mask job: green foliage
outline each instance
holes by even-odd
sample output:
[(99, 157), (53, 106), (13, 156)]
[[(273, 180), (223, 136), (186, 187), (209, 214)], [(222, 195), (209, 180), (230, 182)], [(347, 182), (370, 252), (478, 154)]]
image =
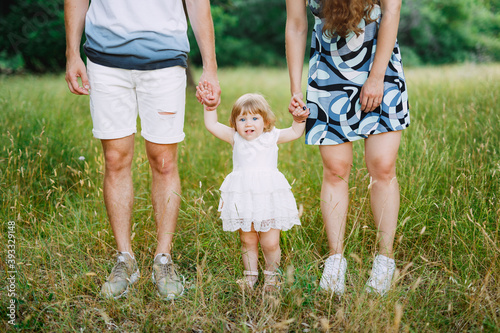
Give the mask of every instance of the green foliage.
[[(249, 1), (236, 0), (227, 1), (223, 4), (212, 6), (212, 14), (214, 23), (217, 59), (220, 66), (229, 66), (250, 65), (265, 66), (286, 65), (284, 41), (284, 30), (286, 19), (286, 6), (283, 0), (255, 0)], [(191, 59), (196, 64), (201, 64), (201, 56), (191, 29), (189, 35), (191, 47)]]
[(0, 60), (7, 61), (21, 55), (26, 69), (32, 71), (40, 72), (51, 71), (58, 71), (65, 66), (65, 38), (64, 25), (63, 2), (54, 0), (49, 1), (43, 0), (26, 0), (22, 1), (13, 2), (8, 9), (7, 13), (3, 16), (0, 22), (0, 49), (7, 52), (0, 54)]
[[(450, 63), (468, 60), (489, 61), (500, 59), (499, 46), (499, 31), (500, 13), (497, 8), (489, 4), (487, 5), (481, 1), (465, 0), (410, 0), (403, 3), (399, 33), (399, 41), (402, 46), (411, 53), (412, 58), (415, 54), (424, 63)], [(404, 58), (406, 54), (402, 53)]]
[[(498, 0), (403, 0), (399, 33), (399, 39), (405, 64), (412, 65), (450, 63), (465, 61), (475, 61), (480, 62), (500, 60), (500, 6)], [(248, 65), (269, 66), (286, 66), (284, 33), (286, 18), (286, 3), (282, 0), (212, 0), (212, 12), (215, 29), (217, 60), (220, 67)], [(26, 0), (16, 1), (8, 0), (1, 4), (0, 38), (0, 71), (7, 72), (22, 68), (37, 72), (60, 70), (64, 67), (65, 42), (62, 0)], [(191, 62), (196, 65), (201, 65), (201, 56), (192, 30), (189, 30), (189, 38), (192, 50), (190, 54)], [(313, 18), (309, 13), (310, 25)]]

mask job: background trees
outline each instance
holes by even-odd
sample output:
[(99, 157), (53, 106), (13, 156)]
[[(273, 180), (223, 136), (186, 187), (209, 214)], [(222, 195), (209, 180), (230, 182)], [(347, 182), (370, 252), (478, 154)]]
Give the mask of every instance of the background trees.
[[(500, 0), (403, 0), (399, 39), (406, 65), (413, 65), (475, 61), (479, 62), (500, 60)], [(219, 66), (259, 65), (264, 66), (285, 66), (284, 33), (286, 10), (284, 0), (212, 0), (212, 12), (215, 26), (217, 54)], [(23, 69), (38, 72), (57, 71), (63, 69), (65, 62), (64, 55), (65, 47), (63, 13), (63, 0), (3, 0), (0, 6), (0, 71), (12, 71)], [(189, 36), (192, 48), (191, 62), (196, 65), (201, 65), (201, 58), (191, 30)]]

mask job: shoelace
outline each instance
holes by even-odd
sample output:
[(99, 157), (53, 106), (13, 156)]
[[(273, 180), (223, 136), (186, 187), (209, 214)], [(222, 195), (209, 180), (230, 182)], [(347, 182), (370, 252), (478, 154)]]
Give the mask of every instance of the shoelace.
[(171, 280), (177, 280), (177, 277), (175, 273), (175, 269), (172, 262), (168, 262), (164, 264), (160, 264), (160, 268), (161, 274), (159, 281), (160, 280), (164, 277), (168, 277)]
[(121, 278), (126, 279), (128, 278), (126, 271), (127, 269), (126, 263), (123, 261), (118, 261), (113, 270), (114, 275)]

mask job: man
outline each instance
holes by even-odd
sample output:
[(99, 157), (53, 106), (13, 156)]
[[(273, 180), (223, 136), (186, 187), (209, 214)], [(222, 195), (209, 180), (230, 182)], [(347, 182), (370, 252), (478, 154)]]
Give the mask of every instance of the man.
[[(111, 0), (93, 0), (89, 6), (89, 0), (65, 0), (66, 49), (67, 65), (66, 80), (71, 92), (78, 95), (90, 95), (90, 108), (93, 121), (93, 135), (101, 140), (105, 159), (104, 190), (104, 200), (118, 250), (116, 264), (101, 291), (104, 296), (117, 298), (123, 296), (140, 275), (131, 245), (131, 220), (133, 201), (133, 186), (131, 173), (137, 112), (141, 119), (141, 135), (145, 138), (146, 150), (152, 173), (152, 199), (155, 216), (158, 242), (153, 265), (153, 280), (161, 297), (173, 299), (183, 294), (183, 284), (173, 265), (171, 254), (172, 240), (176, 225), (180, 201), (180, 182), (177, 164), (177, 143), (183, 140), (187, 55), (189, 48), (187, 36), (187, 23), (182, 0), (157, 1)], [(186, 0), (186, 8), (203, 60), (203, 73), (200, 80), (211, 82), (216, 88), (211, 98), (212, 110), (220, 104), (220, 90), (217, 78), (213, 25), (209, 0)], [(80, 55), (80, 43), (84, 25), (86, 36), (84, 49), (88, 59), (86, 69)]]

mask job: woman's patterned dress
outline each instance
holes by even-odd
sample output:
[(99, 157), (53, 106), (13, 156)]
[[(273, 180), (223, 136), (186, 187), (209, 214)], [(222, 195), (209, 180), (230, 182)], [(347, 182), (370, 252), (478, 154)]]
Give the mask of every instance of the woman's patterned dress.
[(322, 33), (323, 23), (320, 17), (320, 0), (309, 0), (309, 6), (315, 17), (315, 23), (312, 35), (307, 94), (307, 105), (311, 112), (306, 124), (306, 144), (315, 145), (333, 145), (366, 138), (370, 135), (405, 129), (410, 124), (408, 98), (399, 47), (396, 42), (384, 79), (384, 94), (382, 104), (372, 112), (366, 113), (361, 111), (360, 96), (361, 89), (368, 76), (374, 59), (377, 43), (377, 37), (381, 16), (380, 6), (375, 6), (371, 13), (371, 18), (376, 20), (366, 26), (364, 18), (359, 25), (364, 31), (358, 36), (351, 32), (345, 39), (336, 35), (330, 37)]

